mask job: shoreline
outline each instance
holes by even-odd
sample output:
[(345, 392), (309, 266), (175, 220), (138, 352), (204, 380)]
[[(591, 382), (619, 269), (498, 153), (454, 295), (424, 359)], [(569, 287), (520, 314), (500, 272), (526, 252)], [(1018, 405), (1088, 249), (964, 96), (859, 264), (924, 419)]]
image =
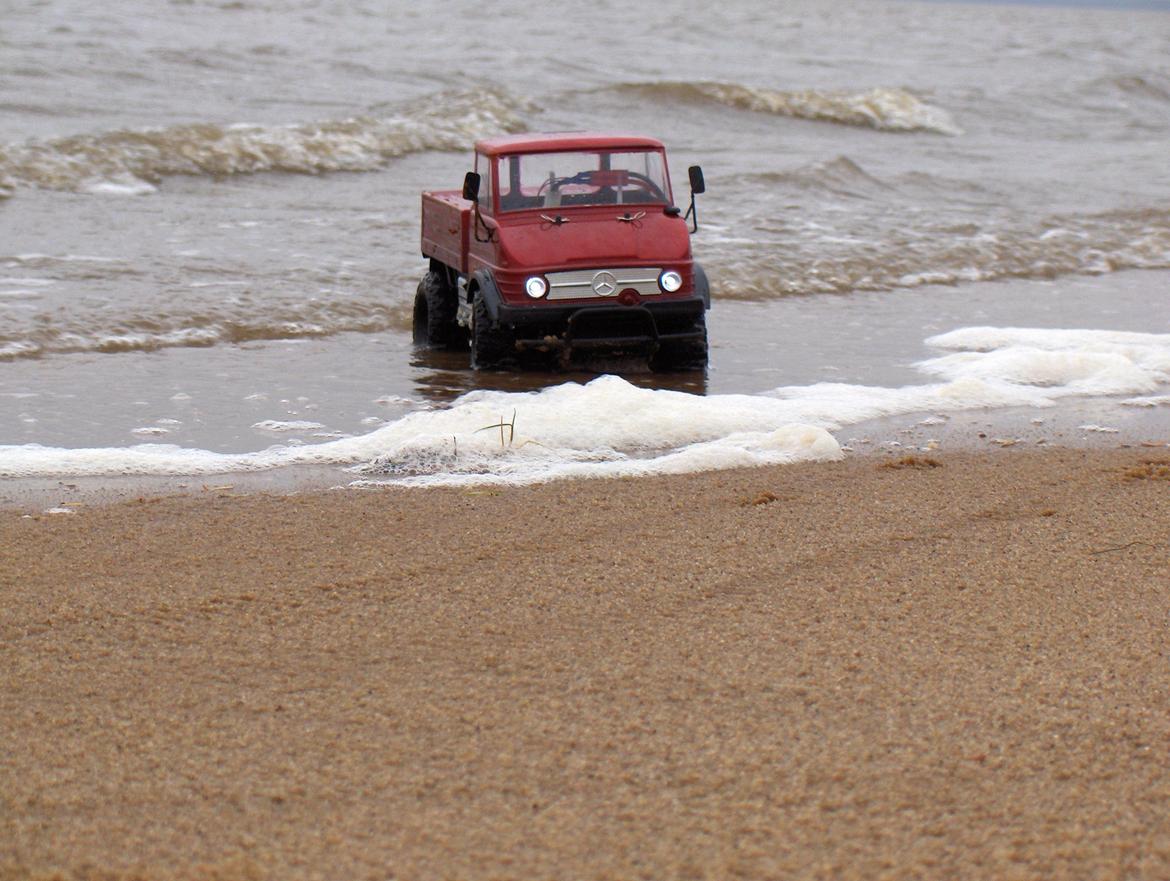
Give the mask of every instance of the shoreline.
[(1160, 877), (1170, 871), (1170, 789), (1158, 768), (1170, 717), (1165, 689), (1170, 453), (1164, 449), (1013, 449), (989, 454), (942, 450), (670, 477), (563, 482), (528, 487), (145, 497), (58, 517), (0, 509), (0, 660), (8, 671), (0, 695), (9, 748), (0, 765), (0, 878), (267, 878), (780, 877)]
[[(1120, 408), (1112, 398), (1071, 399), (1054, 408), (1006, 408), (959, 411), (939, 416), (928, 411), (867, 421), (830, 430), (848, 458), (889, 457), (918, 453), (994, 454), (1003, 449), (1058, 450), (1170, 450), (1170, 432), (1166, 428), (1165, 407)], [(282, 495), (353, 489), (351, 481), (378, 480), (378, 475), (353, 474), (344, 466), (288, 466), (262, 470), (188, 475), (123, 475), (84, 477), (59, 476), (0, 479), (0, 512), (16, 510), (29, 513), (117, 504), (144, 497), (271, 494)], [(568, 482), (622, 479), (620, 478), (569, 478)], [(440, 487), (422, 487), (430, 492)]]
[[(586, 384), (599, 374), (528, 371), (489, 373), (468, 370), (467, 355), (414, 349), (407, 335), (356, 332), (298, 342), (293, 348), (303, 375), (286, 387), (289, 346), (278, 341), (133, 353), (73, 355), (3, 365), (17, 412), (3, 445), (72, 450), (126, 450), (154, 442), (192, 452), (253, 458), (266, 450), (360, 437), (426, 410), (441, 412), (467, 392), (535, 392), (567, 383)], [(1042, 280), (1010, 279), (808, 298), (783, 297), (763, 302), (724, 301), (711, 313), (712, 361), (705, 378), (683, 374), (637, 374), (622, 377), (638, 388), (689, 393), (708, 398), (748, 394), (766, 399), (781, 388), (810, 392), (821, 383), (854, 385), (859, 396), (904, 391), (912, 396), (941, 380), (919, 366), (948, 352), (925, 343), (943, 333), (986, 326), (1043, 333), (1095, 329), (1100, 334), (1165, 331), (1170, 317), (1164, 305), (1170, 270), (1147, 269)], [(1108, 394), (1101, 363), (1091, 350), (1076, 348), (1075, 363), (1087, 358), (1083, 367), (1053, 365), (1051, 357), (1020, 353), (1021, 363), (992, 373), (1044, 397), (1055, 385), (1073, 384), (1057, 395), (1057, 406), (1022, 410), (960, 410), (966, 392), (954, 388), (958, 401), (942, 402), (955, 424), (971, 426), (970, 438), (954, 434), (954, 446), (984, 448), (979, 430), (1004, 439), (1024, 438), (1067, 446), (1130, 439), (1136, 443), (1166, 433), (1166, 404), (1145, 409), (1123, 404), (1131, 392)], [(831, 432), (845, 445), (853, 437), (904, 442), (900, 434), (933, 414), (924, 409), (872, 423), (850, 424), (854, 404), (815, 406), (806, 421), (844, 424)], [(257, 471), (239, 481), (262, 490), (297, 481), (297, 476)], [(1083, 437), (1076, 427), (1092, 423), (1118, 427), (1122, 437)], [(178, 490), (231, 481), (211, 476), (168, 481)], [(23, 478), (0, 478), (0, 502), (21, 488)], [(341, 466), (312, 485), (345, 483)], [(323, 429), (267, 430), (262, 425), (292, 426), (304, 420)], [(654, 443), (655, 427), (650, 425), (629, 443)], [(39, 482), (54, 494), (56, 479)], [(1067, 395), (1079, 384), (1086, 397)], [(45, 505), (79, 499), (66, 495)], [(590, 432), (581, 435), (587, 451)], [(924, 442), (936, 434), (920, 432)]]

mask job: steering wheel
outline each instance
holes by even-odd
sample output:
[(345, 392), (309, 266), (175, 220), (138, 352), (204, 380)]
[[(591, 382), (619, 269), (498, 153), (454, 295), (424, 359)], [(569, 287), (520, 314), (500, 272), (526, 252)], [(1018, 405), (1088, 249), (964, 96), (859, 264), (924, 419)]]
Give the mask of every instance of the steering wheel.
[[(537, 197), (542, 196), (550, 185), (557, 189), (573, 184), (592, 185), (594, 172), (590, 169), (573, 175), (559, 178), (549, 176), (543, 181), (537, 191)], [(627, 171), (628, 180), (639, 188), (649, 193), (652, 199), (664, 202), (669, 201), (662, 190), (652, 179), (645, 175), (634, 171)]]
[(668, 201), (663, 191), (654, 181), (644, 174), (632, 171), (627, 171), (629, 179), (640, 188), (647, 191), (654, 199), (666, 202)]
[(542, 195), (549, 186), (559, 189), (568, 184), (582, 184), (587, 185), (590, 183), (591, 171), (583, 171), (574, 175), (559, 178), (552, 176), (543, 180), (537, 191), (538, 196)]

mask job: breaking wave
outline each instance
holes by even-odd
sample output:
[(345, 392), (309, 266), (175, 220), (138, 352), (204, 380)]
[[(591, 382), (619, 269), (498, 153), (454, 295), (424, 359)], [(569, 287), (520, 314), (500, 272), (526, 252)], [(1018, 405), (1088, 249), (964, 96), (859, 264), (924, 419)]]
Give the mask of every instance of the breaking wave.
[[(1074, 217), (1056, 217), (1032, 226), (962, 224), (926, 226), (894, 233), (864, 230), (834, 230), (815, 224), (787, 231), (789, 240), (731, 241), (724, 247), (716, 237), (703, 260), (717, 296), (745, 300), (766, 300), (777, 296), (878, 290), (1012, 278), (1049, 279), (1067, 275), (1098, 275), (1128, 269), (1170, 269), (1170, 211), (1143, 210)], [(864, 182), (850, 177), (850, 187)]]
[(365, 116), (310, 124), (270, 125), (196, 123), (160, 128), (115, 131), (0, 145), (0, 197), (6, 185), (98, 193), (131, 194), (149, 192), (165, 177), (176, 175), (220, 177), (267, 172), (314, 173), (376, 170), (395, 157), (431, 150), (465, 150), (473, 140), (492, 134), (526, 130), (520, 114), (530, 107), (498, 89), (440, 93), (403, 107), (392, 116)]
[(204, 347), (227, 343), (323, 337), (348, 332), (369, 333), (409, 328), (408, 307), (388, 305), (383, 301), (349, 298), (344, 300), (324, 301), (316, 300), (263, 307), (259, 314), (243, 308), (236, 314), (212, 314), (129, 316), (118, 319), (117, 324), (101, 327), (92, 315), (73, 316), (67, 325), (45, 321), (32, 329), (6, 336), (0, 333), (0, 362), (21, 359), (82, 352), (118, 353), (178, 347)]
[(617, 92), (651, 99), (690, 103), (715, 103), (739, 109), (799, 119), (863, 127), (889, 132), (927, 132), (957, 136), (962, 132), (946, 111), (930, 105), (903, 89), (877, 88), (861, 91), (811, 89), (786, 91), (711, 81), (626, 83), (611, 88)]
[(527, 393), (478, 390), (462, 396), (446, 409), (417, 411), (366, 434), (309, 445), (277, 445), (258, 452), (231, 454), (154, 443), (120, 448), (66, 449), (36, 445), (0, 446), (0, 477), (202, 474), (252, 471), (298, 465), (346, 466), (363, 482), (417, 485), (528, 484), (563, 478), (607, 478), (680, 473), (841, 458), (843, 452), (831, 431), (873, 419), (922, 412), (945, 414), (991, 407), (1052, 407), (1065, 398), (1156, 394), (1170, 384), (1170, 334), (976, 327), (932, 337), (927, 343), (947, 353), (915, 365), (935, 381), (893, 388), (834, 383), (784, 387), (761, 394), (694, 395), (670, 390), (639, 388), (615, 376), (603, 376), (584, 385), (571, 382)]

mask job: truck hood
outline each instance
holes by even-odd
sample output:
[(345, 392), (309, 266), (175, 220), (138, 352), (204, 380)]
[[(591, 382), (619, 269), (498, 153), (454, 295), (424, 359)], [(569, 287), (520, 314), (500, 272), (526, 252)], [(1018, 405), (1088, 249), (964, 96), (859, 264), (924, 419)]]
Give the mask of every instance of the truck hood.
[[(508, 270), (530, 269), (547, 271), (559, 267), (607, 265), (612, 262), (635, 262), (656, 265), (686, 261), (691, 257), (687, 225), (681, 218), (668, 216), (657, 205), (643, 209), (631, 206), (562, 211), (563, 223), (555, 224), (532, 212), (526, 212), (523, 217), (509, 218), (498, 227), (501, 256)], [(617, 219), (628, 211), (633, 218), (644, 210), (643, 216), (626, 223)], [(556, 217), (558, 212), (554, 209), (543, 212), (548, 218)]]

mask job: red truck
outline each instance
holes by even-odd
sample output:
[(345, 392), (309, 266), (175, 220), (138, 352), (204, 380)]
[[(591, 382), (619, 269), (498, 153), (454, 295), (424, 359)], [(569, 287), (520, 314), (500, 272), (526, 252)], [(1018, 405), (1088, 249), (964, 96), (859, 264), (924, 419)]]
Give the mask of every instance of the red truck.
[(473, 367), (490, 368), (507, 364), (527, 350), (554, 353), (566, 366), (575, 352), (601, 351), (646, 354), (655, 369), (703, 369), (707, 362), (706, 310), (710, 307), (709, 285), (701, 267), (691, 258), (690, 233), (696, 230), (694, 195), (705, 190), (701, 168), (690, 167), (691, 203), (685, 216), (673, 199), (663, 143), (648, 137), (602, 133), (544, 133), (491, 138), (475, 144), (474, 170), (466, 174), (462, 191), (435, 191), (422, 194), (421, 245), (430, 268), (418, 286), (413, 315), (414, 342), (435, 347), (470, 348)]

